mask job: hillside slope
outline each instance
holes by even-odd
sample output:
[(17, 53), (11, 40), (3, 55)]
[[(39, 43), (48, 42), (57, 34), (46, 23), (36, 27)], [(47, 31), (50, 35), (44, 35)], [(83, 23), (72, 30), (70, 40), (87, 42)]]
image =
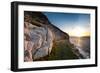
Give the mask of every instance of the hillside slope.
[[(33, 49), (29, 50), (27, 49), (24, 50), (27, 51), (27, 55), (25, 55), (26, 60), (28, 61), (32, 60), (30, 61), (35, 60), (35, 61), (38, 60), (61, 60), (68, 59), (66, 60), (71, 59), (78, 59), (78, 56), (74, 53), (72, 49), (73, 47), (73, 46), (70, 42), (69, 40), (70, 36), (66, 33), (61, 30), (57, 27), (52, 24), (51, 23), (48, 19), (43, 13), (39, 12), (35, 12), (25, 11), (24, 14), (25, 29), (26, 31), (24, 33), (29, 36), (27, 37), (31, 39), (29, 40), (24, 40), (26, 41), (30, 43), (31, 43), (29, 47), (29, 49), (31, 48), (30, 47)], [(24, 45), (25, 46), (28, 44)], [(31, 36), (30, 34), (31, 32)], [(32, 39), (34, 40), (31, 40)], [(31, 60), (28, 60), (29, 59)]]

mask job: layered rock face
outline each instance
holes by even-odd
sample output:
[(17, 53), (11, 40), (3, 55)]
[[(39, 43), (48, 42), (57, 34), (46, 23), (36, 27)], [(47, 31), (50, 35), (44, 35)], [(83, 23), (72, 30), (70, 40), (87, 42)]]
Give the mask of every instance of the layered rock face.
[[(28, 61), (32, 61), (33, 59), (37, 59), (41, 57), (43, 57), (47, 55), (51, 52), (53, 43), (53, 35), (51, 31), (50, 30), (50, 29), (43, 27), (38, 27), (27, 22), (25, 22), (25, 25), (27, 25), (27, 27), (25, 27), (24, 31), (25, 29), (24, 33), (25, 31), (24, 35), (25, 33), (24, 37), (25, 35), (25, 51), (29, 52), (30, 55), (28, 56), (26, 55), (25, 60), (26, 62), (28, 57), (29, 58)], [(31, 24), (31, 28), (30, 26)]]
[(49, 55), (50, 53), (51, 55), (52, 49), (54, 45), (57, 41), (63, 40), (67, 41), (66, 45), (69, 44), (70, 44), (69, 37), (70, 36), (66, 33), (62, 31), (58, 28), (49, 22), (48, 18), (42, 13), (40, 12), (29, 12), (25, 11), (24, 14), (24, 61), (31, 61), (36, 60)]

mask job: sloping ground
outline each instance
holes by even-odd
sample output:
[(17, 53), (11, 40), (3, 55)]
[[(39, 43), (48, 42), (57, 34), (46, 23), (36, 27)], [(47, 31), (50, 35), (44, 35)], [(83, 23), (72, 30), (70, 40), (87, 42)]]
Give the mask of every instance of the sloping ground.
[(56, 42), (56, 43), (53, 47), (52, 51), (49, 57), (50, 60), (63, 60), (74, 59), (78, 59), (78, 58), (72, 51), (72, 49), (73, 45), (69, 44), (70, 43), (64, 40), (63, 40)]
[(72, 44), (68, 44), (70, 43), (64, 40), (62, 40), (60, 41), (55, 42), (55, 43), (52, 49), (52, 52), (47, 56), (37, 60), (35, 61), (42, 61), (49, 60), (47, 61), (54, 60), (73, 60), (71, 59), (75, 60), (73, 59), (79, 59), (78, 56), (73, 53), (72, 50), (73, 45)]

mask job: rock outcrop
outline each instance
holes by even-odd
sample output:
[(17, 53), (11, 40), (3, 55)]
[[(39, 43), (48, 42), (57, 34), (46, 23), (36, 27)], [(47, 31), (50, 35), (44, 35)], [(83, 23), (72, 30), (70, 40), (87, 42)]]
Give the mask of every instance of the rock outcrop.
[(39, 12), (33, 12), (25, 11), (24, 14), (24, 44), (25, 42), (24, 47), (24, 61), (32, 61), (37, 59), (41, 59), (39, 58), (44, 57), (50, 54), (52, 50), (52, 48), (57, 41), (63, 40), (67, 41), (66, 45), (70, 44), (69, 37), (69, 35), (61, 30), (57, 27), (50, 23), (48, 19), (43, 13)]
[[(43, 13), (39, 12), (25, 12), (24, 16), (25, 14), (25, 18), (24, 18), (26, 23), (27, 22), (28, 22), (34, 25), (41, 27), (42, 26), (43, 27), (47, 27), (48, 28), (53, 32), (55, 40), (58, 40), (65, 39), (69, 40), (69, 35), (58, 28), (51, 23), (50, 23), (48, 19)], [(56, 38), (55, 39), (55, 37), (56, 37)]]

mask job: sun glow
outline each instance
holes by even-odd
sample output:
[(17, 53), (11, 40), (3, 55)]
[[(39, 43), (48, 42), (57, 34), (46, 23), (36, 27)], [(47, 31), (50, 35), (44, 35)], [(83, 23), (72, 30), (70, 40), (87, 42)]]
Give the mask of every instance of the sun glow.
[(70, 34), (68, 35), (73, 36), (80, 37), (85, 36), (89, 36), (90, 34), (91, 33), (84, 28), (80, 27), (76, 27), (68, 33)]

